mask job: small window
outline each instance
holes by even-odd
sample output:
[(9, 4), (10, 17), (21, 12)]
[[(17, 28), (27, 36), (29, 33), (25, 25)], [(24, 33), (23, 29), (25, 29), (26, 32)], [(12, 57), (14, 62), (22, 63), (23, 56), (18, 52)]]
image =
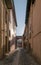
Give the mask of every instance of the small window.
[(5, 10), (5, 21), (7, 24), (7, 10)]
[(10, 29), (9, 31), (9, 37), (10, 35)]
[(32, 4), (36, 3), (35, 2), (35, 0), (32, 0)]

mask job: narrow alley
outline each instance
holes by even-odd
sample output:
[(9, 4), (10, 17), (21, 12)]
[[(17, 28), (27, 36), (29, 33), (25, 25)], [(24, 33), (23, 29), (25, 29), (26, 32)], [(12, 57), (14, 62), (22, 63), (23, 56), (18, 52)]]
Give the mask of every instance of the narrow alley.
[(0, 0), (0, 65), (41, 65), (41, 0)]
[(24, 49), (20, 48), (21, 49), (18, 48), (15, 52), (7, 56), (1, 61), (0, 60), (0, 65), (38, 65), (38, 63), (36, 63), (36, 62), (29, 54), (28, 52), (26, 55), (26, 51)]

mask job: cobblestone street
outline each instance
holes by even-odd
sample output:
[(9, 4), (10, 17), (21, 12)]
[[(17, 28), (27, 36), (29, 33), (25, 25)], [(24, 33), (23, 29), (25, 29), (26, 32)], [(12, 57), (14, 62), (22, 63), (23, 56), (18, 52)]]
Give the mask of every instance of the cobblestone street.
[(8, 56), (3, 60), (0, 61), (0, 65), (38, 65), (34, 60), (28, 53), (27, 55), (24, 49), (19, 49), (17, 50), (13, 53)]

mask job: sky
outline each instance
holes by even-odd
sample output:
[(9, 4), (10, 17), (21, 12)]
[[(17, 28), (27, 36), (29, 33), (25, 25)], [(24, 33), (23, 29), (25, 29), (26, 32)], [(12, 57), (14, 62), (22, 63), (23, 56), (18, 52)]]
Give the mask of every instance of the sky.
[(16, 35), (19, 36), (23, 35), (24, 30), (25, 26), (25, 21), (26, 9), (27, 0), (14, 0), (15, 9), (16, 15), (17, 24)]

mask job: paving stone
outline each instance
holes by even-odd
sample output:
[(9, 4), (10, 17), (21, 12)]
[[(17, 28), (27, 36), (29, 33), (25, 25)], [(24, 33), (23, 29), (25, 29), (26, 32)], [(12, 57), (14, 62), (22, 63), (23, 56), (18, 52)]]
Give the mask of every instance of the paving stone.
[(24, 49), (21, 48), (21, 49), (16, 50), (15, 53), (11, 54), (8, 56), (7, 55), (5, 59), (0, 61), (0, 65), (38, 65), (38, 63), (36, 63), (34, 59), (28, 54), (26, 53)]

